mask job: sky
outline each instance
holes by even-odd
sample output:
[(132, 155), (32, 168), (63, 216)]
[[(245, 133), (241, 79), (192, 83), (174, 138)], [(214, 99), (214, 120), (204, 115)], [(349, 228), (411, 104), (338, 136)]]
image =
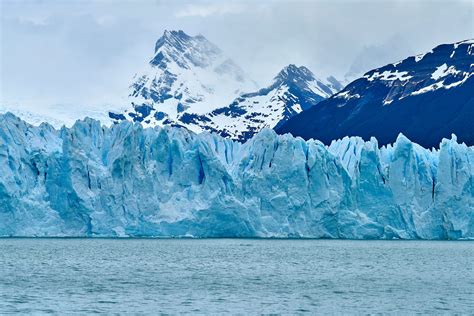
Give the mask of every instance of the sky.
[(46, 108), (54, 106), (63, 110), (86, 107), (97, 108), (124, 101), (134, 74), (152, 57), (155, 42), (166, 30), (182, 30), (191, 35), (202, 34), (221, 49), (247, 72), (249, 76), (262, 86), (268, 85), (281, 68), (291, 63), (306, 66), (321, 78), (332, 75), (339, 79), (352, 78), (374, 68), (426, 51), (441, 43), (450, 43), (474, 37), (474, 1), (381, 0), (292, 1), (288, 0), (226, 1), (94, 0), (0, 0), (0, 64), (1, 68), (0, 87), (0, 105), (31, 108)]

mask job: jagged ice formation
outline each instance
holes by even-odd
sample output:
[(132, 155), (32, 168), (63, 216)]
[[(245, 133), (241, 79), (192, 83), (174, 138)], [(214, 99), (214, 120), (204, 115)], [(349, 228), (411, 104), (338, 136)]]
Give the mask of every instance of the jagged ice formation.
[(455, 137), (443, 140), (438, 151), (425, 149), (400, 135), (394, 144), (380, 149), (375, 138), (367, 142), (355, 137), (334, 141), (329, 147), (316, 140), (305, 141), (287, 134), (279, 136), (267, 128), (244, 144), (207, 133), (197, 135), (183, 129), (168, 127), (144, 128), (138, 124), (123, 122), (108, 128), (91, 119), (79, 121), (71, 128), (56, 130), (46, 123), (36, 127), (28, 124), (11, 114), (0, 115), (0, 236), (183, 236), (206, 237), (292, 237), (381, 239), (470, 239), (474, 238), (474, 148), (458, 143)]

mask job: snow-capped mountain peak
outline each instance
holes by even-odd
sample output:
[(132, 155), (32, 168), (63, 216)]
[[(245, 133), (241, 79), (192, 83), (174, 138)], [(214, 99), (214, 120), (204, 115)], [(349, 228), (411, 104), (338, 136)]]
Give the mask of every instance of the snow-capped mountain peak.
[(222, 135), (243, 141), (249, 138), (259, 131), (264, 128), (275, 128), (287, 121), (291, 117), (317, 104), (323, 100), (329, 97), (338, 91), (329, 83), (324, 82), (316, 77), (309, 69), (303, 66), (298, 67), (291, 64), (282, 69), (275, 77), (271, 85), (256, 92), (244, 94), (236, 99), (233, 103), (226, 107), (216, 110), (211, 113), (211, 120), (217, 124), (211, 126)]
[(275, 128), (293, 116), (315, 105), (334, 94), (341, 88), (341, 84), (332, 77), (323, 80), (314, 75), (307, 67), (290, 64), (283, 68), (273, 79), (269, 85), (261, 89), (247, 76), (245, 72), (218, 47), (202, 35), (189, 35), (181, 30), (165, 30), (150, 49), (150, 58), (143, 63), (142, 69), (137, 72), (130, 86), (129, 92), (124, 91), (121, 100), (87, 112), (83, 110), (64, 114), (62, 110), (50, 108), (41, 113), (20, 111), (13, 106), (0, 105), (0, 112), (12, 111), (34, 123), (46, 120), (60, 127), (63, 123), (69, 126), (79, 117), (88, 116), (99, 119), (104, 123), (109, 124), (127, 120), (141, 123), (145, 127), (170, 125), (180, 126), (197, 133), (209, 131), (241, 141), (245, 141), (263, 128)]
[(202, 35), (190, 36), (185, 33), (181, 30), (177, 31), (171, 31), (165, 30), (165, 31), (162, 37), (158, 39), (155, 45), (155, 54), (149, 64), (160, 67), (166, 67), (168, 63), (172, 61), (179, 65), (180, 67), (188, 69), (195, 67), (205, 68), (210, 66), (215, 61), (222, 57), (222, 51), (215, 45), (210, 42)]
[(246, 76), (242, 69), (231, 60), (216, 46), (201, 35), (193, 36), (188, 35), (182, 31), (165, 31), (163, 35), (156, 43), (153, 57), (135, 77), (130, 87), (130, 102), (133, 107), (124, 117), (150, 125), (178, 124), (181, 117), (186, 113), (203, 114), (229, 103), (240, 94), (256, 87), (255, 83)]
[(314, 75), (309, 69), (304, 66), (299, 67), (293, 64), (289, 64), (289, 65), (285, 67), (279, 72), (275, 78), (275, 80), (289, 81), (294, 80), (301, 80), (299, 81), (307, 80), (305, 81), (313, 80), (315, 76)]
[(274, 79), (274, 81), (278, 84), (295, 85), (299, 88), (303, 90), (310, 90), (314, 93), (324, 98), (328, 98), (335, 93), (341, 89), (335, 89), (334, 84), (339, 82), (333, 77), (331, 77), (333, 82), (324, 81), (316, 77), (307, 67), (303, 66), (299, 67), (293, 64), (290, 64), (282, 69)]
[(307, 67), (291, 64), (283, 68), (268, 87), (258, 90), (253, 81), (248, 78), (243, 70), (230, 59), (215, 45), (201, 35), (191, 36), (181, 31), (167, 31), (156, 41), (154, 54), (150, 61), (142, 71), (138, 73), (131, 86), (130, 98), (131, 110), (124, 113), (110, 113), (110, 117), (117, 121), (127, 119), (140, 122), (145, 126), (168, 125), (179, 125), (195, 132), (210, 131), (244, 141), (263, 128), (274, 128), (291, 117), (329, 97), (340, 89), (341, 84), (333, 77), (326, 80), (318, 79)]

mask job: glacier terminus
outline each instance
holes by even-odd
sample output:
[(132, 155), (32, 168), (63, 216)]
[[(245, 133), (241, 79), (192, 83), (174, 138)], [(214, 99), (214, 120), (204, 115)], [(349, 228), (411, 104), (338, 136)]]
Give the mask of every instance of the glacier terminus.
[(46, 123), (35, 127), (8, 112), (0, 116), (0, 232), (1, 236), (208, 237), (275, 237), (374, 239), (474, 239), (474, 148), (458, 142), (454, 135), (449, 139), (443, 139), (438, 149), (425, 149), (400, 134), (393, 144), (381, 147), (375, 138), (366, 141), (358, 137), (345, 137), (328, 145), (312, 139), (306, 141), (288, 134), (278, 136), (273, 130), (264, 129), (244, 144), (210, 133), (195, 134), (185, 129), (172, 127), (145, 128), (139, 124), (126, 121), (107, 127), (92, 119), (79, 120), (70, 128), (56, 129)]

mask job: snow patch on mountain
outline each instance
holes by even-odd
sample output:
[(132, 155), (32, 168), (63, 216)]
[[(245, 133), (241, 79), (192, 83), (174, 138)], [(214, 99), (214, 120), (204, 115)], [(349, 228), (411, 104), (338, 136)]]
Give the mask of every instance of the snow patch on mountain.
[(368, 79), (366, 80), (373, 81), (377, 79), (379, 80), (390, 81), (392, 81), (396, 80), (403, 81), (408, 80), (413, 77), (408, 75), (408, 72), (404, 71), (400, 72), (397, 70), (393, 72), (391, 71), (386, 70), (381, 73), (377, 72), (372, 73), (369, 77), (369, 75), (366, 75), (363, 77)]
[(448, 67), (446, 63), (444, 63), (444, 64), (438, 67), (437, 68), (432, 74), (431, 77), (432, 79), (437, 80), (450, 74), (455, 75), (461, 72), (457, 70), (455, 70), (457, 69), (453, 66)]
[(338, 93), (333, 97), (338, 98), (342, 98), (348, 100), (354, 98), (360, 98), (360, 95), (356, 93), (357, 94), (350, 94), (350, 92), (349, 91), (346, 91)]

